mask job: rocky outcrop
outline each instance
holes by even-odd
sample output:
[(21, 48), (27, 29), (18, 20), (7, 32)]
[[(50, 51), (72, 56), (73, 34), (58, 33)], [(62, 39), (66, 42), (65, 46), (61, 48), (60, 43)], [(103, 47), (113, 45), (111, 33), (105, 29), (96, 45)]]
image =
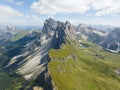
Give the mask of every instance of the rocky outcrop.
[(65, 24), (61, 22), (57, 21), (54, 21), (54, 20), (50, 18), (51, 19), (47, 20), (46, 21), (44, 24), (44, 25), (41, 35), (41, 44), (44, 44), (49, 41), (50, 43), (50, 47), (53, 48), (60, 48), (60, 46), (63, 42), (64, 44), (65, 31), (64, 33), (65, 25)]
[(59, 22), (61, 21), (56, 21), (50, 18), (51, 19), (47, 20), (46, 21), (44, 24), (44, 25), (41, 35), (41, 44), (45, 44), (47, 41), (51, 41), (50, 46), (52, 48), (56, 48), (56, 49), (61, 47), (59, 46), (63, 43), (65, 43), (65, 39), (75, 39), (76, 37), (75, 33), (76, 35), (76, 33), (74, 29), (71, 24), (67, 21), (65, 22), (67, 23)]

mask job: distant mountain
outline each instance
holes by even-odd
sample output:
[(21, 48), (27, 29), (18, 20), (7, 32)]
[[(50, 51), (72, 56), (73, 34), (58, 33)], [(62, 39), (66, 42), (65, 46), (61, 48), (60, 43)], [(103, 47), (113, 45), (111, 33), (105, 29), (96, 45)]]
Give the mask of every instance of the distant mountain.
[(8, 26), (0, 27), (0, 40), (3, 39), (7, 39), (5, 40), (10, 39), (11, 36), (16, 34), (15, 31), (17, 28), (13, 25), (6, 25)]
[(118, 27), (119, 28), (115, 28), (104, 40), (100, 43), (101, 45), (102, 46), (108, 49), (118, 52), (120, 52), (120, 28)]
[(97, 44), (98, 44), (107, 49), (113, 52), (120, 52), (120, 38), (119, 40), (120, 34), (120, 29), (118, 26), (117, 28), (110, 26), (105, 26), (101, 25), (103, 26), (99, 25), (101, 26), (97, 25), (99, 26), (94, 26), (83, 24), (79, 24), (76, 29), (77, 32), (80, 32), (78, 33), (80, 37), (84, 39), (94, 43)]
[(42, 30), (42, 27), (39, 25), (35, 25), (37, 26), (33, 25), (35, 26), (29, 25), (17, 25), (16, 27), (20, 30)]
[(28, 34), (32, 32), (32, 31), (41, 32), (41, 30), (39, 26), (17, 26), (13, 25), (9, 24), (11, 25), (1, 25), (0, 28), (0, 40), (3, 41), (16, 41)]
[[(9, 59), (12, 57), (21, 53), (21, 49), (23, 51), (25, 49), (24, 46), (29, 43), (31, 43), (30, 46), (33, 47), (34, 47), (34, 43), (33, 42), (39, 41), (35, 39), (40, 37), (40, 33), (36, 32), (32, 32), (30, 33), (29, 33), (21, 38), (20, 38), (16, 41), (10, 42), (12, 41), (5, 41), (1, 40), (0, 44), (0, 48), (1, 52), (7, 52), (3, 54), (8, 54), (6, 55), (10, 58)], [(29, 47), (28, 45), (27, 49)]]
[(109, 33), (110, 32), (116, 28), (115, 26), (107, 25), (89, 25), (89, 26), (94, 28), (97, 29), (104, 31)]
[(76, 29), (76, 30), (78, 33), (80, 37), (84, 39), (95, 43), (99, 43), (104, 37), (108, 35), (108, 33), (99, 29), (100, 28), (95, 28), (85, 24), (79, 24)]

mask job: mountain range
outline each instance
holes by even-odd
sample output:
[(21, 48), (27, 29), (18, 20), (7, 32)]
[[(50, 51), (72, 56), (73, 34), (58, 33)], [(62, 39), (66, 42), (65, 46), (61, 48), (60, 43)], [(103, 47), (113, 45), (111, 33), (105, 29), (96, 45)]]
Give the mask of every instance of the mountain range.
[[(113, 29), (113, 27), (109, 32), (96, 27), (84, 24), (80, 24), (77, 26), (72, 25), (69, 21), (64, 22), (58, 21), (53, 20), (55, 19), (50, 18), (45, 21), (42, 31), (40, 32), (33, 31), (28, 33), (14, 41), (9, 40), (0, 46), (0, 68), (1, 68), (0, 72), (0, 76), (5, 75), (3, 78), (0, 78), (0, 84), (1, 82), (0, 89), (3, 90), (57, 90), (120, 90), (120, 59), (119, 61), (120, 55), (120, 28), (118, 27)], [(14, 28), (7, 27), (4, 29), (0, 29), (0, 36), (3, 37), (2, 35), (6, 35), (7, 39), (15, 35)], [(7, 81), (11, 79), (11, 82)], [(6, 76), (6, 72), (8, 75)], [(4, 83), (8, 83), (7, 85)], [(6, 45), (4, 44), (9, 43)]]

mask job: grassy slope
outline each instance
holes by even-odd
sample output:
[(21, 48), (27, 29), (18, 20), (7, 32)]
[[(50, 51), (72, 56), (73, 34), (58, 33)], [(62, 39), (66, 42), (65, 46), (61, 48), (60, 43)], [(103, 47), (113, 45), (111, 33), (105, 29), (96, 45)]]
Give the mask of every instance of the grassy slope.
[(0, 56), (0, 90), (19, 90), (22, 86), (23, 82), (25, 81), (22, 77), (15, 74), (13, 70), (13, 72), (8, 72), (4, 70), (2, 70), (1, 65), (2, 67), (7, 60), (8, 62), (8, 57), (5, 55), (1, 53)]
[(55, 85), (58, 90), (120, 90), (120, 77), (114, 73), (114, 69), (116, 68), (120, 68), (120, 57), (119, 55), (106, 52), (104, 50), (97, 46), (87, 42), (86, 41), (83, 45), (85, 46), (85, 48), (81, 47), (77, 47), (73, 45), (65, 45), (62, 49), (58, 50), (51, 50), (49, 53), (49, 54), (52, 59), (49, 64), (49, 72), (52, 77), (53, 81)]
[(7, 73), (0, 70), (0, 90), (19, 90), (22, 86), (22, 82), (24, 82), (24, 79), (20, 77), (19, 77), (16, 75), (10, 75)]

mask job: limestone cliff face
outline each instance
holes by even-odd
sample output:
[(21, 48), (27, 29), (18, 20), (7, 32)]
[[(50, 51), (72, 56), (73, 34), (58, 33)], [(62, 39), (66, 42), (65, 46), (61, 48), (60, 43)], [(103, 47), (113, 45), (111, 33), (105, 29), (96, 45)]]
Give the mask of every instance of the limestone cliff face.
[(60, 45), (63, 43), (65, 43), (65, 39), (69, 39), (67, 38), (71, 39), (75, 39), (76, 35), (75, 36), (75, 31), (71, 24), (67, 21), (65, 22), (67, 23), (59, 22), (61, 21), (56, 21), (50, 18), (51, 19), (46, 20), (46, 22), (44, 24), (43, 30), (41, 34), (41, 43), (43, 44), (47, 42), (47, 41), (51, 41), (50, 46), (52, 48), (60, 48)]
[(50, 43), (50, 47), (53, 48), (60, 48), (60, 46), (63, 42), (64, 44), (64, 39), (65, 35), (64, 28), (65, 28), (64, 23), (58, 21), (54, 21), (54, 20), (50, 18), (51, 19), (49, 19), (45, 21), (43, 29), (41, 35), (41, 43), (44, 44), (49, 41)]
[[(47, 71), (47, 64), (50, 58), (49, 59), (48, 53), (51, 48), (57, 49), (60, 48), (61, 44), (65, 43), (66, 38), (67, 39), (71, 40), (74, 39), (74, 40), (76, 39), (76, 35), (75, 31), (73, 27), (68, 21), (65, 23), (58, 21), (56, 21), (50, 18), (51, 19), (47, 19), (44, 24), (43, 29), (41, 33), (39, 38), (38, 39), (36, 35), (36, 38), (34, 40), (28, 43), (22, 48), (20, 53), (12, 58), (6, 67), (8, 68), (11, 67), (18, 71), (16, 72), (24, 76), (26, 80), (31, 79), (36, 79), (39, 75), (45, 71)], [(35, 36), (35, 34), (31, 32), (30, 37)]]

